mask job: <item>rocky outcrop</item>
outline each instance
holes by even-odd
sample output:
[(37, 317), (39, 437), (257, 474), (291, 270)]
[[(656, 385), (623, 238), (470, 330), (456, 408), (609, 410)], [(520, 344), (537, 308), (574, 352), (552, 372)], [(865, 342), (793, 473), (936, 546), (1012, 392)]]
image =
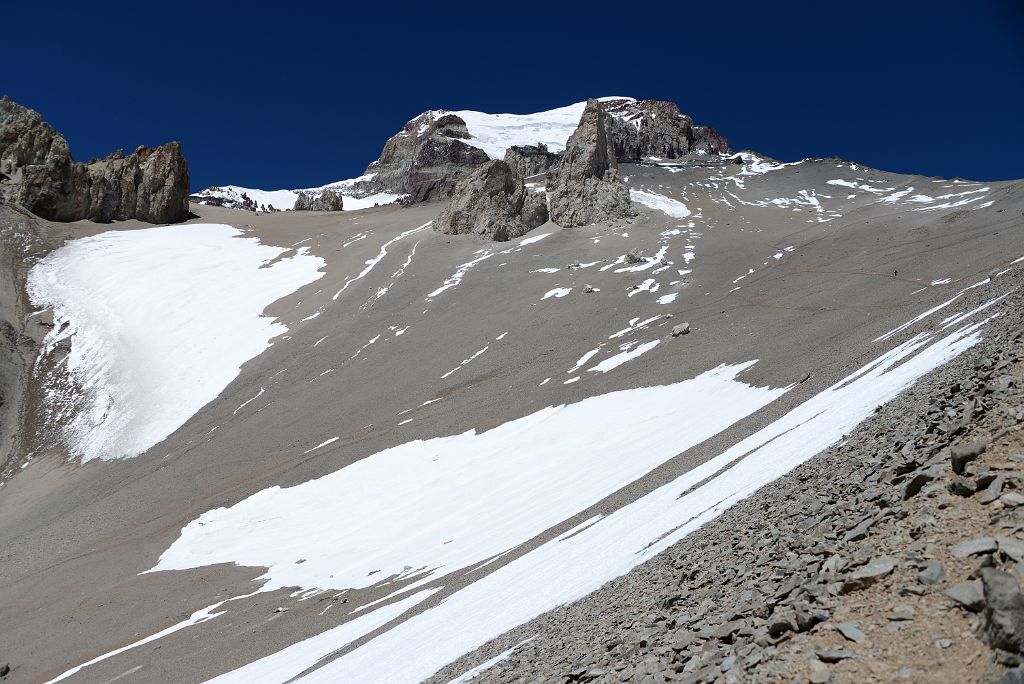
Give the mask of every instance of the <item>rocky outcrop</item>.
[(74, 162), (66, 140), (49, 126), (37, 112), (12, 102), (5, 97), (0, 102), (0, 201), (21, 206), (43, 219), (58, 221), (72, 221), (86, 219), (102, 222), (131, 219), (162, 223), (184, 220), (189, 216), (188, 205), (189, 174), (187, 164), (178, 141), (152, 148), (141, 146), (128, 156), (119, 151), (105, 158), (84, 164)]
[(514, 146), (508, 148), (503, 160), (510, 166), (515, 173), (525, 178), (545, 173), (553, 168), (559, 162), (559, 155), (549, 151), (545, 144)]
[(26, 399), (33, 366), (38, 353), (40, 341), (48, 330), (45, 326), (53, 324), (44, 315), (28, 316), (32, 308), (24, 288), (27, 273), (31, 266), (59, 241), (52, 240), (47, 244), (39, 221), (29, 213), (16, 207), (0, 205), (0, 482), (10, 476), (15, 462), (27, 440), (26, 431), (22, 429), (29, 408)]
[(487, 237), (496, 241), (506, 241), (527, 233), (548, 220), (548, 210), (542, 196), (525, 188), (523, 180), (505, 161), (493, 160), (484, 164), (457, 185), (451, 201), (434, 222), (434, 229), (446, 234), (474, 234)]
[(611, 136), (617, 160), (621, 162), (633, 162), (650, 156), (673, 159), (689, 155), (708, 155), (732, 152), (727, 142), (712, 127), (694, 125), (692, 118), (681, 113), (677, 105), (669, 101), (617, 99), (601, 102), (602, 106), (611, 116)]
[(564, 227), (581, 226), (603, 221), (634, 216), (635, 212), (630, 201), (629, 192), (617, 174), (617, 163), (613, 140), (610, 134), (611, 118), (596, 100), (589, 100), (576, 130), (569, 139), (558, 170), (547, 174), (546, 185), (552, 222)]
[(407, 123), (400, 132), (387, 141), (379, 159), (366, 169), (365, 174), (373, 177), (353, 190), (359, 196), (382, 192), (409, 195), (414, 202), (450, 197), (460, 179), (466, 177), (489, 159), (485, 151), (462, 142), (469, 134), (464, 120), (455, 115), (432, 111), (428, 111)]
[(299, 192), (293, 210), (300, 211), (306, 210), (311, 211), (343, 211), (343, 197), (341, 194), (331, 190), (324, 190), (318, 195), (312, 195), (304, 191)]

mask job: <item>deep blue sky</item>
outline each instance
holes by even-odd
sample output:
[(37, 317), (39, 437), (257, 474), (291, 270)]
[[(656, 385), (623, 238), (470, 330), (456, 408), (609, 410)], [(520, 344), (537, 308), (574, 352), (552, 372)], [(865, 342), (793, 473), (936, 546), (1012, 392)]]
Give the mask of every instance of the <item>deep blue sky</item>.
[(37, 110), (67, 137), (76, 159), (83, 160), (121, 148), (180, 139), (190, 163), (193, 190), (222, 182), (262, 188), (307, 187), (358, 175), (404, 122), (429, 107), (520, 113), (556, 107), (592, 96), (619, 95), (674, 100), (698, 122), (714, 125), (737, 149), (750, 148), (784, 160), (835, 154), (883, 169), (986, 180), (1024, 177), (1024, 4), (1021, 0), (802, 2), (733, 1), (580, 3), (483, 1), (287, 3), (19, 2), (0, 0), (5, 62), (0, 91)]

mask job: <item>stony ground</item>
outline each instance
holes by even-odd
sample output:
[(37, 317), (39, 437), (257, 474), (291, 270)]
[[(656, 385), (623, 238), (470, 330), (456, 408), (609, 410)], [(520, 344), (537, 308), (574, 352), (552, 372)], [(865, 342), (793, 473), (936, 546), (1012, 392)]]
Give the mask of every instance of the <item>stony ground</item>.
[(440, 682), (521, 643), (510, 656), (474, 678), (474, 682), (744, 682), (862, 682), (867, 681), (1024, 682), (1024, 599), (1017, 582), (1024, 579), (1024, 353), (1024, 310), (1019, 271), (998, 281), (1016, 286), (1000, 319), (988, 325), (984, 341), (882, 408), (850, 437), (759, 492), (659, 556), (584, 599), (535, 620), (438, 674)]

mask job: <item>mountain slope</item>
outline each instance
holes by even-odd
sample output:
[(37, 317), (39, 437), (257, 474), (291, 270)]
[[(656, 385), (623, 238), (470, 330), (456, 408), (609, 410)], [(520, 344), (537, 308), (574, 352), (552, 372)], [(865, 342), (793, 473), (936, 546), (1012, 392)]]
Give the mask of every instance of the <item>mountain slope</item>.
[[(1006, 290), (989, 272), (1020, 269), (1021, 183), (984, 184), (888, 174), (834, 159), (781, 164), (746, 154), (742, 165), (720, 158), (619, 166), (641, 215), (631, 224), (563, 230), (548, 223), (516, 241), (498, 244), (437, 234), (429, 226), (442, 205), (388, 206), (349, 215), (290, 212), (253, 216), (218, 207), (199, 207), (200, 218), (180, 228), (201, 235), (231, 224), (243, 237), (216, 250), (240, 282), (308, 258), (323, 260), (263, 310), (282, 333), (223, 380), (214, 398), (186, 417), (163, 439), (136, 456), (80, 462), (74, 445), (42, 430), (33, 436), (0, 499), (1, 596), (9, 659), (35, 680), (105, 681), (128, 672), (139, 681), (186, 679), (232, 681), (418, 681), (526, 621), (590, 592), (664, 550), (738, 500), (814, 456), (920, 377), (982, 340)], [(231, 322), (236, 305), (226, 290), (211, 287), (190, 306)], [(196, 334), (168, 311), (162, 336), (172, 349)], [(117, 358), (89, 375), (94, 388), (124, 380)], [(103, 415), (103, 405), (56, 393), (74, 415)], [(132, 285), (160, 293), (161, 268), (138, 273)], [(140, 344), (141, 364), (160, 366), (169, 360)], [(244, 256), (255, 240), (269, 252), (261, 263)], [(100, 272), (121, 256), (112, 250), (97, 254)], [(200, 293), (218, 270), (193, 273)]]

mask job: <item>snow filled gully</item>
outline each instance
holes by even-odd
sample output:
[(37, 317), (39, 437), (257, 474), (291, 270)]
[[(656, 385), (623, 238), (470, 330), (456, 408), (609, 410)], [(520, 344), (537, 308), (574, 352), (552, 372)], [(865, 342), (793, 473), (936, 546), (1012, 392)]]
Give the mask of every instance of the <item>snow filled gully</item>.
[(428, 600), (433, 592), (422, 585), (451, 572), (477, 567), (566, 520), (664, 462), (762, 408), (788, 390), (749, 386), (736, 378), (755, 362), (721, 366), (674, 385), (623, 390), (545, 409), (486, 431), (406, 443), (373, 455), (326, 476), (289, 488), (271, 487), (230, 507), (211, 510), (187, 525), (150, 572), (195, 568), (223, 562), (266, 567), (260, 592), (284, 587), (354, 589), (399, 576), (408, 582), (392, 595), (401, 600), (356, 613), (353, 620), (215, 678), (216, 682), (284, 682), (296, 677), (309, 682), (418, 682), (498, 636), (557, 606), (582, 597), (661, 551), (739, 501), (836, 442), (874, 411), (926, 374), (977, 343), (984, 320), (947, 333), (922, 333), (889, 351), (710, 460), (604, 517), (597, 516), (511, 561), (333, 660), (327, 657), (370, 632), (365, 626), (386, 624)]
[(73, 388), (49, 377), (46, 406), (55, 424), (65, 424), (63, 436), (70, 452), (83, 460), (124, 458), (140, 454), (171, 434), (236, 378), (243, 363), (263, 352), (287, 327), (262, 313), (269, 304), (322, 277), (325, 262), (301, 246), (292, 256), (280, 258), (293, 249), (265, 245), (228, 225), (192, 224), (123, 231), (115, 230), (68, 242), (35, 265), (29, 273), (27, 289), (34, 306), (53, 309), (54, 326), (44, 342), (46, 353), (69, 336), (73, 342), (65, 366)]

